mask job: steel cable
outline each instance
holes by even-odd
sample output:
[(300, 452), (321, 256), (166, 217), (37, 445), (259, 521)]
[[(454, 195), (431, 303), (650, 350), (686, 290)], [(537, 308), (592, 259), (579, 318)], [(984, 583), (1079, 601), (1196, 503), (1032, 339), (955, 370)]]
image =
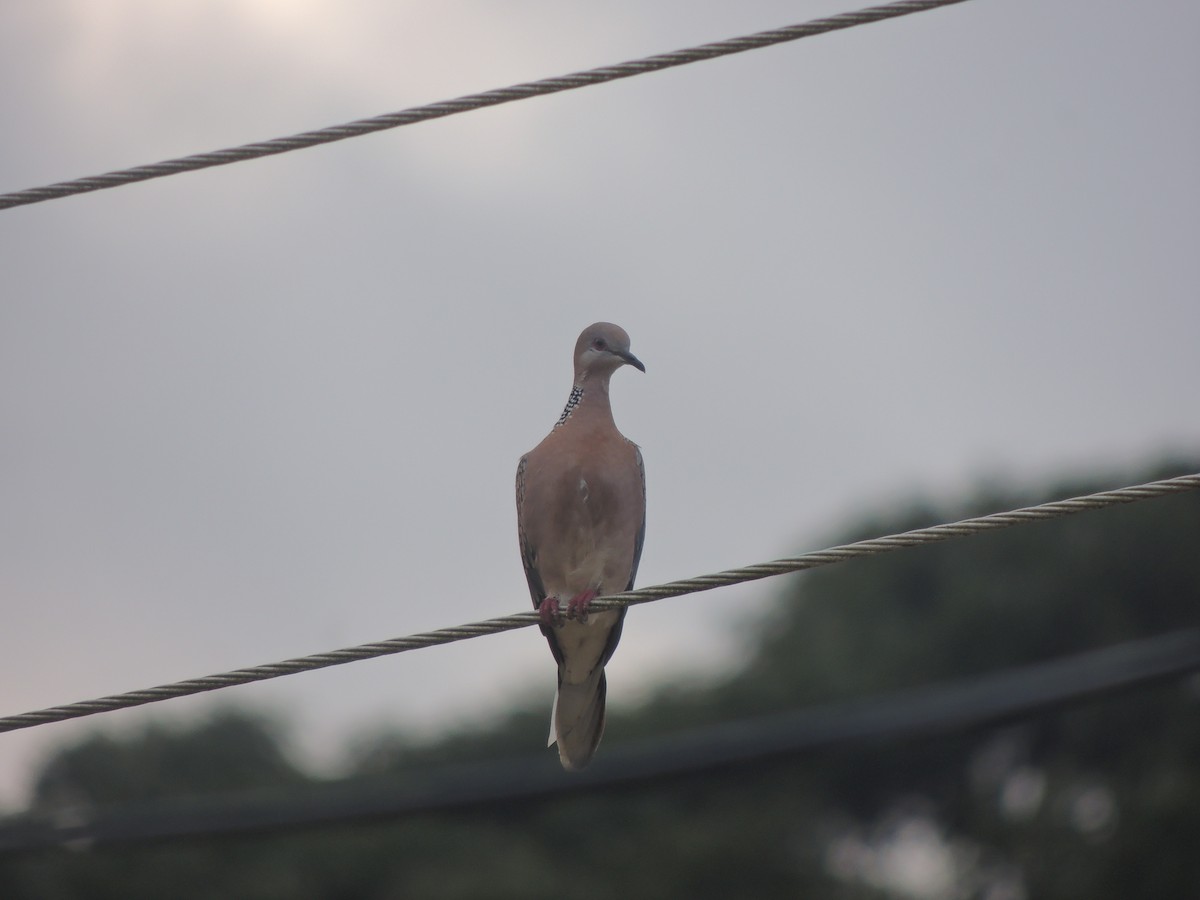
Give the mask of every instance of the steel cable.
[(965, 0), (903, 0), (896, 2), (616, 64), (481, 92), (321, 129), (215, 151), (211, 151), (0, 195), (0, 209), (9, 208), (297, 150), (500, 104), (575, 89), (783, 43), (789, 41), (959, 3)]
[[(1033, 506), (861, 541), (767, 562), (597, 598), (590, 604), (593, 610), (630, 606), (819, 567), (852, 559), (979, 534), (1026, 523), (1050, 520), (1082, 512), (1200, 489), (1200, 474), (1192, 474)], [(536, 612), (522, 613), (221, 673), (0, 718), (0, 732), (12, 731), (289, 675), (527, 627), (539, 622)]]
[(510, 813), (515, 807), (557, 797), (658, 785), (669, 779), (738, 771), (762, 772), (765, 767), (806, 753), (874, 742), (885, 756), (893, 752), (897, 741), (936, 738), (1007, 723), (1183, 678), (1200, 669), (1200, 631), (1186, 629), (968, 678), (694, 728), (684, 732), (619, 743), (585, 771), (565, 774), (554, 758), (544, 753), (429, 766), (407, 772), (404, 779), (369, 778), (302, 790), (286, 795), (253, 793), (144, 802), (120, 808), (16, 816), (0, 822), (0, 857), (63, 847), (130, 845), (171, 840), (276, 834), (297, 829), (397, 820), (415, 814), (500, 807)]

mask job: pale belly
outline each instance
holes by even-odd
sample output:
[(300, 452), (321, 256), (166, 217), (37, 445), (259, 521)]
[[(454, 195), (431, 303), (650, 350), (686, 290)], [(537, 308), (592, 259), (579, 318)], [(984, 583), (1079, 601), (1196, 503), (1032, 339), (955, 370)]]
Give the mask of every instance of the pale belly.
[(570, 619), (555, 629), (555, 637), (563, 656), (562, 678), (565, 683), (584, 683), (602, 659), (611, 630), (619, 622), (620, 612), (616, 610), (592, 612), (585, 623)]

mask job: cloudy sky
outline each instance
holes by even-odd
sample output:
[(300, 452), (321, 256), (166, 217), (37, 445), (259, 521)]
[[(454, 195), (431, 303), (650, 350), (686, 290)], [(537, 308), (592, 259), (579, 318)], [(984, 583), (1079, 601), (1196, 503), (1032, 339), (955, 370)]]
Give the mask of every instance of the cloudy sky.
[[(973, 0), (958, 6), (594, 88), (513, 104), (292, 154), (0, 212), (0, 603), (0, 713), (11, 713), (522, 610), (529, 604), (515, 544), (514, 464), (554, 423), (570, 388), (570, 351), (579, 329), (597, 319), (624, 325), (649, 372), (623, 371), (613, 381), (617, 424), (644, 448), (651, 515), (640, 581), (644, 585), (816, 548), (851, 515), (927, 491), (946, 497), (982, 478), (1035, 479), (1132, 464), (1198, 446), (1200, 198), (1200, 6), (1174, 0), (1139, 7), (1072, 0)], [(855, 8), (849, 2), (473, 2), (362, 0), (54, 0), (0, 5), (0, 192), (285, 134)], [(191, 718), (223, 700), (287, 712), (313, 760), (386, 723), (425, 734), (550, 690), (553, 665), (540, 634), (525, 631), (0, 737), (0, 805), (21, 802), (29, 770), (51, 746), (85, 733)], [(610, 671), (610, 700), (632, 703), (655, 684), (721, 670), (780, 585), (766, 582), (636, 609)]]

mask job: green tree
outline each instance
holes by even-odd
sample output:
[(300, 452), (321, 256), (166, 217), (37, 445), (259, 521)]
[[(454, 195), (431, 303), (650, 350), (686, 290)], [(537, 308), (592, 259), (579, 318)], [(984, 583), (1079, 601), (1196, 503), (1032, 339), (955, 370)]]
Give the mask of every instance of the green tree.
[[(288, 898), (513, 897), (565, 900), (634, 896), (755, 898), (815, 896), (840, 900), (898, 897), (1176, 898), (1194, 897), (1200, 869), (1200, 682), (1192, 678), (1042, 713), (1015, 724), (932, 739), (849, 745), (759, 767), (615, 792), (313, 831), (0, 858), (0, 898)], [(741, 670), (702, 691), (676, 685), (637, 710), (613, 710), (606, 748), (625, 738), (964, 678), (1200, 623), (1200, 496), (1190, 493), (841, 564), (789, 579), (776, 610), (760, 624), (758, 646)], [(310, 790), (271, 729), (244, 715), (231, 714), (188, 732), (154, 729), (127, 739), (94, 738), (54, 756), (39, 779), (33, 813), (42, 815), (122, 803), (190, 803), (230, 790)], [(484, 731), (465, 731), (422, 745), (383, 735), (362, 756), (358, 776), (419, 783), (430, 763), (495, 757), (536, 747), (545, 725), (540, 704)], [(939, 508), (926, 504), (864, 520), (829, 544), (1200, 469), (1190, 463), (1062, 485), (1046, 493), (990, 490), (965, 503)]]

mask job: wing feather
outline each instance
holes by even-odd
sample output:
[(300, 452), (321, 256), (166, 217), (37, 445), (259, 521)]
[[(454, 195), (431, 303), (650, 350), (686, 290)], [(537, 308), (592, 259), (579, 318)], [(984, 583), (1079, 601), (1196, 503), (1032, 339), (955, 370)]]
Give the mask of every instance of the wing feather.
[[(525, 476), (529, 457), (523, 456), (519, 462), (516, 477), (516, 499), (518, 519), (518, 535), (523, 566), (534, 609), (539, 609), (547, 594), (543, 581), (537, 567), (537, 549), (530, 544), (524, 525)], [(553, 655), (561, 667), (563, 663), (563, 656), (553, 629), (540, 624), (541, 630), (548, 642)]]

